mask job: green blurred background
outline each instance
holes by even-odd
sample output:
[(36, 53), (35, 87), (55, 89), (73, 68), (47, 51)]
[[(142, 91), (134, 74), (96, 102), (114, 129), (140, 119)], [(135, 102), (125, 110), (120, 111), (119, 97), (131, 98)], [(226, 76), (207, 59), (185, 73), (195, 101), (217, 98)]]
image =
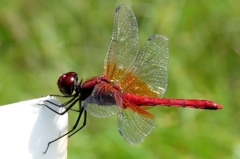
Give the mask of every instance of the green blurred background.
[[(115, 7), (121, 3), (129, 4), (133, 9), (138, 20), (140, 41), (141, 47), (150, 35), (158, 33), (166, 36), (169, 40), (169, 48), (170, 58), (168, 67), (169, 77), (168, 88), (164, 96), (170, 98), (192, 98), (213, 100), (223, 105), (224, 109), (216, 111), (161, 107), (149, 110), (156, 116), (155, 128), (142, 144), (133, 146), (124, 141), (117, 131), (117, 115), (104, 119), (100, 119), (88, 116), (87, 126), (69, 140), (68, 159), (89, 158), (93, 159), (104, 158), (113, 158), (117, 159), (128, 158), (148, 158), (155, 159), (159, 158), (170, 159), (174, 158), (193, 159), (240, 158), (240, 109), (240, 4), (238, 0), (228, 0), (216, 1), (201, 0), (196, 2), (191, 0), (180, 1), (142, 0), (138, 1), (124, 0), (113, 1), (95, 0), (84, 1), (80, 0), (51, 1), (1, 0), (0, 7), (0, 105), (41, 97), (42, 95), (59, 93), (56, 82), (60, 75), (68, 71), (76, 71), (80, 78), (87, 79), (93, 76), (101, 75), (104, 57), (107, 50), (112, 29), (112, 23)], [(70, 114), (70, 127), (74, 124), (76, 114)]]

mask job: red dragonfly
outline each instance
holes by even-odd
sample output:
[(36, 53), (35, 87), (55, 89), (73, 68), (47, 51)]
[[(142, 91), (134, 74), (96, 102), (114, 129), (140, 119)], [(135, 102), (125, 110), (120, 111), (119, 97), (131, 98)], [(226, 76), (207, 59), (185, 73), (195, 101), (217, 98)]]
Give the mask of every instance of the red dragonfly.
[[(76, 133), (86, 125), (86, 112), (96, 117), (103, 118), (116, 114), (118, 117), (117, 124), (119, 133), (125, 140), (131, 144), (136, 144), (143, 141), (146, 136), (151, 133), (151, 132), (154, 127), (154, 115), (148, 112), (147, 109), (156, 106), (174, 106), (214, 110), (221, 109), (221, 105), (208, 100), (182, 99), (174, 99), (162, 98), (167, 86), (168, 75), (167, 71), (168, 59), (169, 58), (168, 51), (167, 39), (165, 36), (156, 34), (149, 37), (143, 48), (139, 51), (138, 27), (135, 15), (131, 8), (127, 5), (120, 5), (116, 7), (113, 24), (113, 29), (108, 50), (103, 65), (103, 75), (92, 78), (83, 82), (82, 79), (79, 83), (77, 73), (73, 72), (69, 72), (59, 77), (58, 82), (58, 86), (60, 90), (64, 95), (63, 97), (69, 97), (72, 99), (59, 106), (67, 109), (63, 112), (58, 114), (61, 115), (72, 109), (73, 105), (79, 101), (79, 110), (74, 110), (80, 112), (77, 121), (72, 130), (60, 137), (48, 143), (48, 148), (51, 143), (66, 135), (69, 137)], [(77, 129), (76, 128), (83, 113), (84, 115), (83, 125)]]

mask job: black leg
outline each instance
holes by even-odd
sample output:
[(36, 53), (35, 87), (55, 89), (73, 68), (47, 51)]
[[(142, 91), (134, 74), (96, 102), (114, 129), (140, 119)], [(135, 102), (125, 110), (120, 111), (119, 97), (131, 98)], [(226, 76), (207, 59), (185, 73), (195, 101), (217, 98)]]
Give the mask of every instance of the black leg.
[[(71, 98), (71, 102), (73, 103), (69, 103), (69, 101), (65, 103), (61, 105), (58, 107), (62, 107), (66, 106), (68, 104), (70, 104), (64, 111), (60, 113), (56, 111), (50, 107), (44, 104), (42, 105), (46, 106), (46, 107), (54, 112), (59, 115), (63, 115), (71, 109), (76, 103), (76, 102), (80, 101), (78, 102), (81, 102), (78, 97), (77, 99), (73, 98), (75, 99), (74, 102)], [(48, 102), (56, 106), (59, 106), (57, 105), (49, 101)], [(65, 106), (61, 106), (63, 105), (64, 105)]]
[[(79, 131), (86, 125), (87, 119), (87, 114), (85, 109), (84, 112), (84, 118), (83, 125), (71, 134), (67, 137), (69, 138)], [(78, 124), (78, 120), (76, 123)]]
[(77, 98), (79, 94), (77, 92), (76, 94), (69, 96), (54, 95), (50, 95), (50, 96), (59, 97), (68, 98), (73, 97), (71, 99), (64, 103), (60, 105), (54, 103), (48, 100), (45, 101), (49, 103), (50, 103), (58, 107), (64, 107), (73, 101), (74, 101), (75, 98), (76, 100), (76, 96)]
[[(60, 113), (56, 111), (48, 106), (44, 104), (40, 104), (40, 105), (44, 105), (45, 106), (49, 109), (58, 114), (61, 115), (65, 114), (68, 110), (72, 110), (71, 109), (73, 106), (79, 99), (80, 98), (76, 99), (79, 95), (79, 93), (75, 93), (74, 95), (60, 96), (62, 95), (52, 95), (50, 96), (61, 97), (68, 98), (72, 97), (71, 99), (64, 103), (60, 105), (54, 103), (48, 100), (44, 101), (47, 102), (55, 106), (60, 107), (64, 107), (68, 105), (69, 104), (71, 105), (67, 108), (66, 109), (64, 112)], [(72, 109), (73, 111), (77, 112), (81, 111), (79, 110)]]
[[(76, 97), (75, 97), (70, 100), (60, 105), (54, 103), (48, 100), (44, 101), (47, 102), (57, 107), (64, 107), (73, 101)], [(44, 105), (45, 106), (56, 113), (56, 111), (55, 111), (47, 106), (48, 105), (42, 104), (38, 104), (40, 105)], [(73, 109), (71, 108), (70, 110), (75, 112), (79, 112), (80, 110)], [(60, 114), (59, 113), (59, 115), (60, 115)]]
[(72, 95), (59, 95), (55, 94), (47, 95), (48, 96), (60, 97), (67, 98), (76, 96), (78, 95), (75, 95), (80, 93), (76, 93)]
[[(86, 124), (86, 111), (80, 104), (80, 109), (79, 114), (77, 120), (72, 129), (63, 135), (57, 138), (56, 139), (49, 142), (46, 149), (43, 153), (45, 154), (47, 151), (50, 145), (51, 144), (56, 141), (69, 134), (72, 132), (73, 132), (72, 134), (67, 137), (70, 137), (77, 132), (83, 128)], [(84, 113), (84, 118), (83, 125), (78, 129), (74, 132), (73, 131), (75, 130), (78, 125), (81, 118), (83, 111)], [(76, 103), (74, 100), (74, 104)], [(76, 101), (78, 101), (77, 99)]]

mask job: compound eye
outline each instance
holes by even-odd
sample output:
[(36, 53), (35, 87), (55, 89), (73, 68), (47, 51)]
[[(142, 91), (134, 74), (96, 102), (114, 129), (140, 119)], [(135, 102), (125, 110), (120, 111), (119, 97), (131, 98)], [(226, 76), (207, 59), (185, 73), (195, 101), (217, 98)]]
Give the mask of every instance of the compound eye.
[(65, 95), (72, 95), (73, 91), (77, 89), (77, 84), (78, 78), (76, 73), (74, 72), (69, 72), (60, 76), (57, 83), (58, 85), (59, 90)]

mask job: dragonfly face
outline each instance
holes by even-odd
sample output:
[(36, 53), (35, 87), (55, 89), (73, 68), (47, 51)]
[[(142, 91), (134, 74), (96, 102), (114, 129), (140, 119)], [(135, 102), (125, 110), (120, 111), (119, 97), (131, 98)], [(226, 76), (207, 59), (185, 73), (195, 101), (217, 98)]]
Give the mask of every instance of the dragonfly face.
[(72, 95), (72, 94), (75, 90), (77, 93), (77, 88), (79, 84), (78, 82), (78, 78), (76, 73), (74, 72), (69, 72), (60, 76), (57, 83), (58, 85), (58, 87), (61, 93), (63, 93), (65, 95)]

